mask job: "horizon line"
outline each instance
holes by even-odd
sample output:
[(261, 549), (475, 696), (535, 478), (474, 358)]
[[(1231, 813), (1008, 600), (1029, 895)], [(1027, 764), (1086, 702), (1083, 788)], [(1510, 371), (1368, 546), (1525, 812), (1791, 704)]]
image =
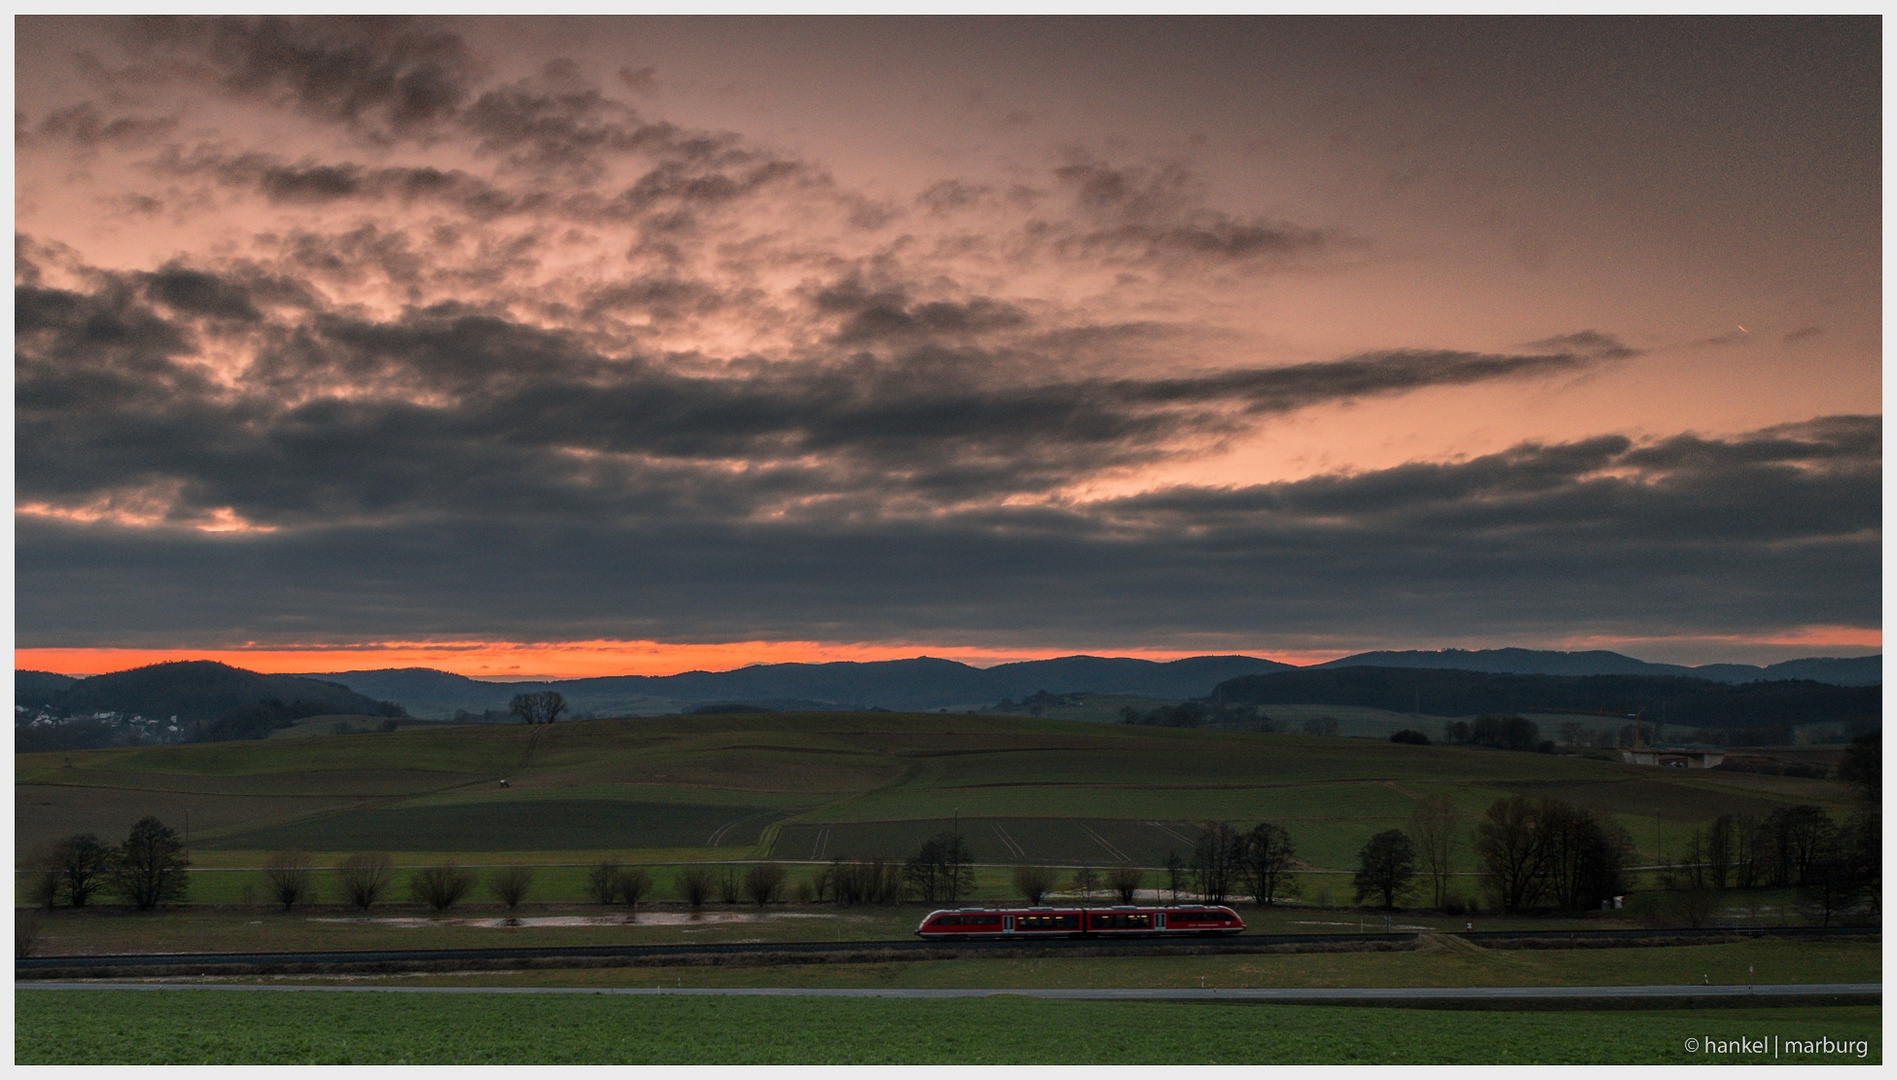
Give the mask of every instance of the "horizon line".
[[(1304, 668), (1371, 653), (1478, 653), (1510, 650), (1569, 653), (1611, 652), (1641, 663), (1670, 663), (1644, 660), (1593, 641), (1572, 643), (1584, 648), (1504, 646), (1391, 649), (1207, 650), (1151, 649), (1075, 651), (937, 646), (851, 644), (833, 645), (811, 642), (747, 642), (704, 644), (608, 641), (529, 643), (459, 641), (418, 643), (392, 642), (349, 646), (261, 647), (194, 649), (103, 648), (16, 648), (15, 670), (36, 670), (78, 679), (170, 662), (211, 661), (262, 674), (315, 676), (415, 669), (432, 670), (490, 683), (562, 682), (588, 678), (665, 677), (694, 673), (721, 674), (761, 666), (940, 659), (984, 670), (1009, 664), (1083, 657), (1167, 662), (1213, 656), (1243, 657)], [(1864, 659), (1881, 656), (1881, 642), (1849, 641), (1821, 633), (1745, 643), (1785, 648), (1844, 649), (1856, 655), (1814, 653), (1761, 663), (1727, 660), (1670, 664), (1687, 669), (1725, 665), (1765, 668), (1777, 663), (1813, 659)], [(359, 662), (370, 659), (387, 661), (368, 668)]]

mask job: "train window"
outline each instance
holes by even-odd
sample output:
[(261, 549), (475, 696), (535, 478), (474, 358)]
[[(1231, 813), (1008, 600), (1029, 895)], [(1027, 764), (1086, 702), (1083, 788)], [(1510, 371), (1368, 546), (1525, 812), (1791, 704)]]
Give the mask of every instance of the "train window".
[(1079, 929), (1079, 916), (1076, 912), (1062, 914), (1033, 914), (1017, 916), (1017, 930), (1038, 930)]

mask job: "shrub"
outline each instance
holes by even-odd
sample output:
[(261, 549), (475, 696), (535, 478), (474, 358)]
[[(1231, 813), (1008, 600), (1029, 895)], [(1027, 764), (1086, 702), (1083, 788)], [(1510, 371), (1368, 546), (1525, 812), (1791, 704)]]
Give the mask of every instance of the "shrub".
[(649, 874), (642, 868), (634, 867), (614, 872), (612, 879), (612, 896), (634, 908), (651, 890), (651, 880)]
[(36, 948), (42, 935), (43, 913), (35, 908), (16, 909), (16, 959), (22, 959), (31, 956)]
[(717, 889), (720, 901), (731, 906), (739, 903), (743, 894), (743, 883), (736, 866), (727, 866), (717, 880)]
[(511, 911), (517, 908), (527, 897), (534, 875), (532, 867), (514, 866), (497, 870), (490, 879), (489, 888), (495, 898)]
[(304, 852), (291, 850), (278, 852), (271, 856), (264, 866), (264, 873), (271, 897), (287, 911), (300, 903), (307, 903), (312, 897), (311, 859)]
[(588, 881), (588, 892), (599, 904), (608, 905), (614, 903), (618, 893), (617, 880), (620, 869), (618, 863), (603, 861), (593, 865), (589, 870)]
[(446, 864), (423, 869), (410, 880), (410, 891), (414, 898), (438, 911), (446, 910), (464, 898), (474, 885), (474, 876), (452, 864)]
[(702, 908), (709, 900), (717, 884), (713, 873), (708, 867), (694, 866), (683, 870), (675, 877), (675, 888), (680, 899), (687, 903), (694, 910)]
[(903, 865), (876, 858), (846, 862), (839, 858), (826, 870), (826, 878), (831, 897), (838, 903), (849, 905), (869, 903), (885, 904), (900, 902), (907, 888)]
[(349, 855), (334, 869), (347, 901), (365, 912), (376, 902), (385, 897), (393, 881), (393, 864), (389, 855), (379, 852), (365, 852)]
[(1052, 868), (1044, 866), (1018, 866), (1013, 869), (1012, 882), (1015, 889), (1030, 905), (1039, 905), (1046, 894), (1056, 889), (1059, 882), (1058, 872)]
[(1425, 733), (1412, 729), (1407, 729), (1393, 733), (1390, 737), (1391, 743), (1428, 746), (1432, 742)]
[(745, 872), (743, 887), (745, 896), (761, 907), (775, 900), (783, 885), (786, 875), (783, 866), (773, 863), (756, 863)]
[(1106, 877), (1107, 888), (1117, 895), (1122, 904), (1132, 904), (1144, 879), (1144, 871), (1137, 867), (1115, 867), (1109, 871)]

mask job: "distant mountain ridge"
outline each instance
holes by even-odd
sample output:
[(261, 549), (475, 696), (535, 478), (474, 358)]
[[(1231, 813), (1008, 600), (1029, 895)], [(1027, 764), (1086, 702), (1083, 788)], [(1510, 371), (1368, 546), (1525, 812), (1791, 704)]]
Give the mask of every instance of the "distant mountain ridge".
[(1056, 694), (1084, 692), (1170, 699), (1203, 698), (1231, 679), (1275, 673), (1368, 667), (1447, 670), (1518, 675), (1684, 677), (1728, 684), (1799, 679), (1846, 687), (1881, 686), (1881, 658), (1809, 658), (1760, 667), (1724, 663), (1695, 668), (1646, 662), (1608, 651), (1567, 652), (1507, 648), (1364, 653), (1305, 668), (1247, 656), (1200, 656), (1168, 662), (1080, 655), (981, 668), (928, 656), (894, 661), (759, 665), (728, 671), (494, 684), (424, 667), (304, 675), (263, 675), (208, 662), (163, 664), (84, 679), (27, 670), (16, 671), (16, 702), (33, 707), (52, 705), (79, 711), (119, 711), (207, 720), (266, 698), (333, 701), (338, 711), (372, 713), (381, 701), (399, 702), (417, 717), (450, 718), (459, 710), (504, 712), (514, 694), (557, 688), (575, 713), (634, 715), (685, 711), (708, 703), (736, 703), (779, 709), (869, 709), (919, 710), (981, 706), (1045, 691)]
[(1254, 657), (1207, 656), (1164, 662), (1137, 659), (1075, 656), (1047, 660), (1016, 662), (983, 669), (949, 660), (927, 657), (893, 661), (758, 665), (724, 672), (695, 671), (666, 676), (623, 676), (551, 681), (491, 683), (425, 668), (327, 673), (309, 676), (345, 685), (366, 695), (401, 702), (416, 716), (442, 717), (459, 710), (505, 709), (514, 694), (549, 689), (560, 691), (575, 712), (649, 712), (712, 702), (759, 704), (790, 701), (820, 704), (835, 708), (881, 708), (908, 710), (984, 705), (1041, 691), (1115, 693), (1164, 698), (1202, 697), (1221, 681), (1247, 674), (1292, 669), (1292, 665)]
[(1733, 684), (1800, 679), (1842, 686), (1881, 685), (1881, 655), (1853, 658), (1803, 658), (1762, 667), (1740, 664), (1712, 664), (1695, 667), (1644, 661), (1606, 650), (1575, 652), (1503, 648), (1482, 650), (1384, 651), (1362, 653), (1321, 664), (1317, 668), (1360, 667), (1421, 668), (1510, 674), (1569, 675), (1673, 675)]

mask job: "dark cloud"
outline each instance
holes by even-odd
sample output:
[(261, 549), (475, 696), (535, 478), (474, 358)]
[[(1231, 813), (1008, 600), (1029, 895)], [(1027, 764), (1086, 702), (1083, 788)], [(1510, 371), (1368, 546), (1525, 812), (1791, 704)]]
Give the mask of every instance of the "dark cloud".
[[(442, 301), (382, 321), (320, 304), (313, 288), (249, 267), (223, 274), (174, 265), (148, 276), (99, 273), (95, 291), (21, 288), (17, 381), (21, 497), (77, 506), (162, 476), (189, 521), (224, 506), (255, 523), (299, 527), (335, 514), (479, 512), (457, 500), (478, 488), (480, 506), (536, 515), (624, 513), (650, 504), (656, 487), (681, 500), (715, 498), (734, 519), (783, 512), (784, 503), (865, 504), (874, 516), (999, 503), (1016, 495), (1044, 496), (1101, 471), (1157, 460), (1207, 438), (1226, 437), (1268, 417), (1319, 404), (1582, 368), (1595, 361), (1572, 353), (1493, 355), (1440, 351), (1393, 351), (1328, 362), (1160, 378), (1068, 377), (1032, 356), (967, 344), (983, 333), (1032, 326), (1026, 313), (989, 299), (921, 302), (850, 279), (815, 294), (814, 306), (839, 320), (846, 348), (876, 342), (889, 353), (821, 356), (701, 373), (651, 357), (601, 352), (583, 335), (521, 322), (496, 309)], [(592, 295), (594, 306), (657, 310), (719, 305), (724, 299), (681, 279), (638, 279)], [(72, 429), (69, 403), (84, 380), (110, 382), (118, 389), (89, 405), (86, 427)], [(251, 359), (216, 378), (199, 358), (221, 348)], [(359, 267), (385, 238), (366, 231), (342, 264)], [(131, 468), (140, 441), (166, 448)], [(442, 473), (466, 473), (466, 485), (441, 484)]]
[(1028, 315), (1016, 306), (981, 296), (965, 302), (936, 301), (924, 303), (912, 302), (900, 286), (872, 290), (854, 276), (816, 293), (813, 299), (818, 312), (846, 316), (834, 338), (838, 344), (855, 345), (876, 342), (910, 342), (970, 336), (993, 330), (1015, 330), (1029, 325)]
[[(1876, 417), (1839, 417), (1772, 432), (1702, 442), (1711, 450), (1686, 464), (1660, 463), (1621, 437), (1518, 448), (1476, 459), (1230, 490), (1174, 489), (1094, 505), (970, 511), (924, 522), (839, 515), (762, 523), (719, 521), (716, 493), (673, 491), (650, 515), (537, 519), (506, 512), (318, 527), (243, 538), (23, 520), (19, 528), (20, 638), (24, 646), (80, 643), (109, 628), (130, 644), (221, 643), (232, 632), (265, 642), (467, 634), (523, 638), (607, 637), (709, 640), (799, 636), (815, 623), (840, 637), (1024, 645), (1051, 640), (1105, 646), (1158, 634), (1214, 642), (1332, 635), (1342, 620), (1357, 640), (1433, 639), (1479, 633), (1571, 636), (1638, 623), (1649, 633), (1743, 633), (1816, 622), (1877, 623), (1880, 513)], [(458, 487), (467, 474), (448, 466), (436, 482)]]
[(1199, 180), (1176, 164), (1157, 168), (1117, 168), (1088, 160), (1056, 168), (1053, 176), (1070, 194), (1080, 217), (1073, 232), (1056, 245), (1070, 254), (1164, 264), (1177, 262), (1252, 263), (1319, 254), (1336, 244), (1338, 239), (1318, 230), (1287, 223), (1237, 217), (1200, 206)]
[[(155, 141), (173, 132), (179, 124), (175, 119), (138, 116), (105, 117), (93, 102), (88, 101), (48, 114), (33, 131), (41, 138), (65, 139), (84, 147), (94, 147), (104, 143), (116, 143), (135, 146)], [(23, 131), (27, 125), (16, 121), (16, 131)]]
[(1555, 336), (1528, 343), (1524, 347), (1540, 351), (1559, 352), (1568, 352), (1603, 360), (1616, 360), (1629, 359), (1644, 355), (1644, 350), (1629, 347), (1612, 335), (1592, 330)]
[(172, 70), (203, 77), (228, 94), (288, 106), (303, 114), (343, 124), (377, 138), (425, 135), (459, 111), (478, 72), (461, 38), (401, 17), (327, 17), (320, 19), (227, 16), (210, 18), (151, 17), (134, 22), (131, 31), (135, 55), (176, 58), (181, 63)]
[(981, 205), (994, 197), (993, 189), (987, 185), (969, 184), (956, 180), (945, 180), (932, 184), (917, 196), (916, 202), (934, 214), (945, 214), (968, 209)]
[(1785, 334), (1783, 339), (1786, 344), (1796, 344), (1815, 339), (1824, 335), (1825, 331), (1822, 327), (1814, 326), (1805, 326)]

